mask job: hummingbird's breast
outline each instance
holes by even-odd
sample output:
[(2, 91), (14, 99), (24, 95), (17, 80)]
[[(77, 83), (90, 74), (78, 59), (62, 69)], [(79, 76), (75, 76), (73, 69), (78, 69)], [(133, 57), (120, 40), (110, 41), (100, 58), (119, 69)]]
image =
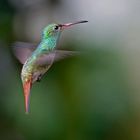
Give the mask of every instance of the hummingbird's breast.
[(32, 83), (33, 83), (41, 78), (47, 71), (51, 66), (53, 64), (51, 63), (48, 65), (40, 65), (36, 63), (38, 59), (38, 57), (42, 55), (43, 54), (35, 55), (33, 54), (32, 56), (28, 58), (23, 66), (21, 73), (21, 76), (22, 82), (28, 81), (31, 77), (32, 79)]

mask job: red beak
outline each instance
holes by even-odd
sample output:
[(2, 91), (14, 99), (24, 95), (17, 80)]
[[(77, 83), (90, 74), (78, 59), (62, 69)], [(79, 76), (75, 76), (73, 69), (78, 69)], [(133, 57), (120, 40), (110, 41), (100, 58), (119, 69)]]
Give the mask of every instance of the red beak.
[(85, 23), (89, 21), (81, 20), (83, 21), (80, 21), (72, 23), (60, 24), (61, 30), (68, 28), (71, 26), (82, 23)]

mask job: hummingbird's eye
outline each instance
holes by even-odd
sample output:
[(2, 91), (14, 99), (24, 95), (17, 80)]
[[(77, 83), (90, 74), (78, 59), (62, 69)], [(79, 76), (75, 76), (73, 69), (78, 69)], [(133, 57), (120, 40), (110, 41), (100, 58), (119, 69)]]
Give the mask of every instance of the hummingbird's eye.
[(59, 26), (56, 25), (54, 29), (57, 30), (59, 29)]

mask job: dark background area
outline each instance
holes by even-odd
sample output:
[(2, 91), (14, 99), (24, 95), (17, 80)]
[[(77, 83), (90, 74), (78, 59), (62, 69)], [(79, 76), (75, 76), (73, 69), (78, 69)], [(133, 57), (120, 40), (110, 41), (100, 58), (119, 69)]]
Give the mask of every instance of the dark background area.
[[(140, 57), (140, 25), (139, 8), (140, 2), (136, 0), (86, 0), (88, 1), (80, 0), (30, 0), (0, 0), (0, 140), (140, 140), (140, 63), (139, 61)], [(54, 22), (61, 23), (73, 22), (79, 20), (89, 20), (87, 24), (78, 25), (62, 33), (59, 45), (63, 49), (83, 51), (82, 55), (55, 63), (49, 71), (45, 75), (40, 83), (35, 83), (31, 91), (30, 115), (26, 115), (24, 111), (24, 103), (22, 85), (20, 77), (20, 73), (22, 66), (14, 56), (12, 50), (12, 43), (16, 41), (39, 43), (42, 29), (50, 23)]]

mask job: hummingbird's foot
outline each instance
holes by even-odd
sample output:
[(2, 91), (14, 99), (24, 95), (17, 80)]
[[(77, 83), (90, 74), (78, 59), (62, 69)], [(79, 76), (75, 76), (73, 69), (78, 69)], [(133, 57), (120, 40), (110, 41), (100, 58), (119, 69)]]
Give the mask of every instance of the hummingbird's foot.
[(40, 74), (37, 79), (37, 82), (41, 82), (42, 75)]
[(41, 79), (37, 79), (37, 82), (41, 82)]

